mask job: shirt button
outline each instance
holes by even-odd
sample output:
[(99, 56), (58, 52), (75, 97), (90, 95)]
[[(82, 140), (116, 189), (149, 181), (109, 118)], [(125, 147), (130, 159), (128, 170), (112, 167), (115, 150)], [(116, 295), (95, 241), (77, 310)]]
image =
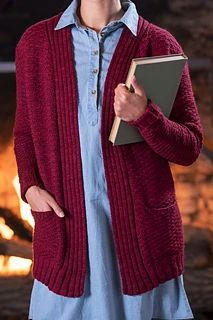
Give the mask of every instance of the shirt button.
[(92, 94), (96, 94), (96, 90), (94, 89), (90, 92), (92, 92)]
[(95, 75), (98, 71), (98, 69), (93, 69), (92, 73), (93, 72)]
[(100, 34), (101, 36), (105, 36), (103, 35), (106, 33), (102, 32)]
[(98, 55), (98, 50), (94, 50), (94, 54), (97, 55)]

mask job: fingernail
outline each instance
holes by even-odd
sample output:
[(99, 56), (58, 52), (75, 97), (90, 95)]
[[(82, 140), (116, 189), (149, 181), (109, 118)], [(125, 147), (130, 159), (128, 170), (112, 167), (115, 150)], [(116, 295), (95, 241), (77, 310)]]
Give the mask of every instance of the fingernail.
[(64, 213), (63, 212), (59, 212), (59, 216), (62, 217), (64, 217)]

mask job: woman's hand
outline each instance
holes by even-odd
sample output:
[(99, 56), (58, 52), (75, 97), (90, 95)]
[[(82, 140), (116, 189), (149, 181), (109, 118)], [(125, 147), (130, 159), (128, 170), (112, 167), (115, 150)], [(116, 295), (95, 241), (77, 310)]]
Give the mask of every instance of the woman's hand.
[(52, 196), (45, 190), (39, 187), (40, 186), (33, 185), (26, 190), (25, 196), (32, 210), (39, 211), (48, 211), (53, 209), (58, 216), (60, 217), (64, 217), (64, 215), (63, 211)]
[(148, 100), (145, 94), (144, 88), (138, 84), (134, 75), (131, 83), (134, 89), (133, 93), (129, 91), (127, 87), (123, 83), (119, 83), (117, 87), (115, 89), (114, 106), (115, 114), (123, 120), (126, 121), (137, 120), (144, 112), (147, 105)]

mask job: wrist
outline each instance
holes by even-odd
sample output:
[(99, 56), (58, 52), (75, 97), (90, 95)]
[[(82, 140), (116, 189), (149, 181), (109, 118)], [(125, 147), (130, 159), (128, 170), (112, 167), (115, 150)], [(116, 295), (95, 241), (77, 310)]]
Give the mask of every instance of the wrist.
[(135, 120), (127, 121), (128, 124), (134, 126), (138, 127), (139, 126), (145, 126), (150, 125), (157, 120), (160, 114), (160, 110), (159, 106), (155, 104), (152, 100), (148, 99), (147, 102), (147, 104), (145, 110), (141, 116)]
[(39, 192), (40, 188), (41, 189), (40, 187), (36, 185), (33, 185), (29, 187), (28, 188), (25, 193), (25, 197), (26, 196), (28, 192), (28, 194), (32, 192), (34, 192), (32, 193)]
[(148, 103), (152, 100), (148, 99), (147, 98), (147, 102), (145, 107), (142, 113), (135, 119), (128, 121), (127, 122), (132, 125), (134, 125), (138, 123), (144, 115), (148, 112), (150, 108), (149, 109), (150, 104)]

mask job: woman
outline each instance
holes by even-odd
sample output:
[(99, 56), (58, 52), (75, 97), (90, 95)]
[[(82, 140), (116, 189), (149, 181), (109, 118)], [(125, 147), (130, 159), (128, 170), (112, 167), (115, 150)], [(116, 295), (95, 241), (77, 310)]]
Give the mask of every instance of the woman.
[[(166, 119), (156, 104), (148, 100), (142, 87), (133, 79), (134, 93), (130, 93), (123, 84), (132, 58), (149, 54), (158, 55), (181, 52), (181, 47), (169, 32), (150, 23), (138, 15), (134, 3), (129, 0), (99, 0), (83, 1), (74, 0), (63, 13), (37, 23), (29, 28), (23, 35), (16, 48), (17, 108), (14, 132), (16, 157), (18, 166), (22, 199), (30, 205), (35, 221), (35, 228), (33, 236), (34, 278), (28, 319), (38, 320), (45, 319), (83, 319), (132, 319), (137, 320), (166, 319), (192, 319), (193, 315), (183, 286), (183, 233), (181, 219), (175, 197), (174, 186), (167, 161), (189, 166), (198, 158), (202, 144), (202, 130), (193, 94), (187, 65), (184, 70), (180, 86), (170, 119)], [(145, 142), (114, 147), (107, 141), (115, 114), (139, 129), (145, 138)], [(86, 220), (82, 219), (84, 211)]]

